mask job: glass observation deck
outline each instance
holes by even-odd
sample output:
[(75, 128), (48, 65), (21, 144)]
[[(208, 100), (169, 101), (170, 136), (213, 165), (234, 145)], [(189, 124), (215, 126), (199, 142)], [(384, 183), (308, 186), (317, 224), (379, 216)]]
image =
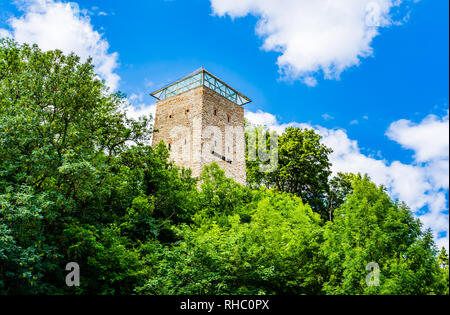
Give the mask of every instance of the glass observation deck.
[(163, 100), (180, 94), (203, 85), (207, 87), (233, 102), (241, 106), (242, 106), (251, 102), (251, 100), (232, 88), (222, 81), (207, 71), (203, 68), (201, 68), (186, 77), (171, 84), (151, 94), (154, 97), (159, 100)]

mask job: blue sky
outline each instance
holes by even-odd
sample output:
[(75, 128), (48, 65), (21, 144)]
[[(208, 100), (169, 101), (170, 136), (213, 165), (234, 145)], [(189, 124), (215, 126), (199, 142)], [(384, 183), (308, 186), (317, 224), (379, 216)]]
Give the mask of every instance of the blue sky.
[[(405, 0), (399, 7), (389, 0), (343, 0), (331, 10), (324, 10), (327, 0), (321, 0), (309, 5), (306, 1), (260, 1), (251, 0), (229, 1), (220, 0), (78, 1), (79, 14), (71, 7), (66, 11), (53, 0), (25, 0), (12, 2), (0, 0), (0, 34), (25, 42), (35, 42), (45, 49), (59, 48), (65, 51), (74, 51), (82, 56), (94, 54), (101, 77), (112, 82), (111, 86), (127, 94), (139, 113), (153, 111), (155, 101), (148, 94), (168, 83), (202, 66), (253, 100), (246, 108), (248, 118), (280, 130), (289, 125), (314, 127), (337, 152), (333, 159), (337, 170), (368, 172), (378, 183), (388, 185), (393, 196), (407, 201), (418, 214), (428, 213), (430, 217), (424, 219), (425, 226), (434, 228), (440, 246), (448, 243), (448, 152), (448, 136), (442, 133), (448, 132), (449, 72), (449, 1)], [(366, 13), (354, 3), (379, 4), (379, 23), (371, 29), (357, 23)], [(70, 14), (59, 21), (58, 16)], [(358, 37), (361, 30), (366, 37)]]

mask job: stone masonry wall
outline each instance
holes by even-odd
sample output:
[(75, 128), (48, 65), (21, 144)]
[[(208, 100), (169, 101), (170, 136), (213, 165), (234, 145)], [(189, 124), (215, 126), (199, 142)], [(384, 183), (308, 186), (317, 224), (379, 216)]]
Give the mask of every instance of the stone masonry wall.
[[(245, 142), (244, 127), (244, 111), (243, 107), (238, 105), (208, 88), (204, 87), (202, 114), (203, 137), (202, 144), (209, 142), (213, 150), (233, 162), (231, 164), (222, 160), (218, 157), (212, 155), (212, 161), (217, 162), (221, 168), (225, 171), (226, 176), (236, 179), (235, 181), (244, 185), (246, 184)], [(226, 134), (233, 129), (229, 127), (237, 127), (241, 129), (241, 134), (236, 134), (230, 139), (230, 143), (226, 143)], [(210, 131), (205, 129), (209, 126), (214, 126), (220, 129), (221, 139), (218, 139), (216, 134), (210, 137)]]
[(171, 158), (178, 166), (192, 169), (194, 176), (198, 176), (201, 165), (201, 160), (194, 161), (193, 152), (198, 152), (201, 148), (200, 140), (193, 141), (192, 133), (195, 124), (195, 131), (201, 128), (200, 124), (202, 111), (202, 96), (203, 92), (199, 87), (192, 90), (165, 100), (158, 101), (155, 118), (154, 128), (157, 132), (154, 133), (153, 140), (153, 147), (160, 143), (159, 142), (163, 141), (171, 147)]
[[(231, 101), (206, 87), (202, 86), (181, 94), (158, 102), (155, 119), (155, 133), (153, 139), (153, 146), (157, 145), (161, 140), (171, 147), (171, 159), (180, 167), (190, 168), (194, 177), (199, 177), (204, 166), (216, 161), (225, 172), (227, 177), (233, 178), (239, 183), (246, 185), (245, 142), (245, 137), (243, 132), (244, 122), (244, 109)], [(234, 127), (239, 127), (233, 138), (226, 138), (226, 132), (232, 133)], [(213, 151), (233, 162), (229, 163), (212, 154)], [(227, 143), (226, 139), (232, 139), (233, 143)]]

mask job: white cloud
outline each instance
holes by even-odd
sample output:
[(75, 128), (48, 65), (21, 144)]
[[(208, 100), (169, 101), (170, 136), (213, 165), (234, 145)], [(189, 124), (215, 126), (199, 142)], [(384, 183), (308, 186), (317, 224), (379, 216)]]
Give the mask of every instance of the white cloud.
[(12, 37), (12, 34), (8, 31), (4, 29), (0, 29), (0, 38), (8, 38)]
[(156, 104), (154, 104), (148, 105), (143, 103), (143, 100), (144, 96), (141, 92), (141, 94), (131, 94), (128, 98), (128, 99), (126, 103), (126, 107), (125, 109), (127, 114), (127, 118), (138, 119), (143, 116), (149, 117), (151, 115), (154, 119), (156, 112)]
[[(113, 91), (117, 90), (120, 78), (114, 71), (118, 66), (118, 53), (109, 53), (109, 44), (91, 25), (89, 17), (80, 13), (77, 5), (73, 3), (64, 3), (51, 0), (24, 0), (15, 2), (20, 10), (23, 11), (23, 15), (19, 17), (13, 17), (8, 21), (12, 37), (19, 42), (28, 43), (37, 43), (44, 51), (58, 49), (67, 54), (73, 52), (79, 56), (84, 62), (88, 57), (92, 57), (97, 73)], [(0, 34), (6, 30), (0, 30)]]
[(156, 109), (156, 105), (145, 105), (147, 106), (142, 106), (138, 107), (130, 106), (127, 111), (127, 117), (131, 118), (136, 119), (143, 116), (149, 117), (150, 115), (154, 118), (155, 117)]
[(337, 79), (343, 71), (353, 66), (357, 66), (363, 58), (373, 55), (372, 41), (379, 33), (380, 28), (399, 23), (392, 18), (393, 10), (401, 6), (402, 0), (296, 0), (210, 0), (214, 14), (221, 16), (230, 15), (233, 19), (251, 14), (259, 18), (256, 30), (257, 34), (264, 39), (263, 49), (280, 53), (277, 63), (283, 75), (289, 79), (299, 79), (309, 86), (317, 85), (317, 73), (321, 71), (326, 79)]
[[(393, 123), (387, 133), (391, 139), (396, 141), (405, 148), (414, 150), (415, 161), (410, 164), (405, 164), (399, 161), (389, 161), (368, 156), (362, 153), (357, 141), (350, 139), (344, 129), (329, 129), (319, 126), (295, 122), (280, 124), (275, 116), (265, 112), (259, 111), (255, 113), (247, 112), (246, 117), (249, 121), (255, 124), (265, 125), (281, 134), (288, 127), (296, 127), (314, 129), (323, 137), (323, 143), (335, 151), (329, 156), (333, 166), (333, 172), (347, 172), (368, 174), (376, 184), (387, 187), (391, 196), (407, 203), (413, 212), (419, 217), (426, 228), (431, 228), (435, 234), (437, 246), (449, 248), (449, 222), (447, 193), (449, 188), (448, 121), (448, 115), (444, 117), (429, 116), (417, 125), (411, 122), (399, 121)], [(422, 133), (430, 137), (428, 142), (422, 137)], [(442, 232), (446, 232), (446, 237), (437, 237)], [(446, 147), (448, 152), (443, 153)]]
[(327, 113), (326, 113), (322, 115), (322, 118), (326, 121), (334, 120), (336, 118), (331, 115)]
[(276, 116), (269, 113), (261, 112), (263, 111), (259, 110), (255, 113), (248, 111), (246, 112), (245, 116), (247, 120), (256, 125), (269, 126), (273, 127), (274, 126), (278, 125), (277, 119)]
[(449, 159), (449, 117), (447, 113), (447, 116), (440, 118), (434, 115), (431, 115), (426, 118), (419, 124), (412, 123), (411, 121), (405, 120), (400, 120), (392, 124), (387, 132), (387, 136), (391, 139), (399, 143), (406, 149), (411, 149), (415, 151), (415, 158), (417, 162), (422, 162), (439, 159)]

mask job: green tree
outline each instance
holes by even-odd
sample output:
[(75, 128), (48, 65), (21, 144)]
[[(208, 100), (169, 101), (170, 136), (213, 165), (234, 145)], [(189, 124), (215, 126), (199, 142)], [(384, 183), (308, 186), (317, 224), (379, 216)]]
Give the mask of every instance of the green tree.
[[(309, 294), (320, 293), (323, 276), (321, 264), (316, 254), (319, 250), (319, 245), (321, 238), (320, 220), (319, 215), (314, 213), (309, 206), (305, 206), (300, 198), (284, 193), (268, 191), (255, 193), (259, 196), (250, 204), (254, 211), (248, 223), (237, 214), (224, 217), (216, 216), (208, 216), (206, 212), (196, 213), (193, 226), (184, 225), (176, 229), (181, 240), (172, 247), (165, 248), (160, 253), (153, 275), (144, 286), (136, 289), (141, 294)], [(207, 179), (208, 169), (203, 177), (207, 186), (209, 180), (217, 183), (217, 178)]]
[[(412, 213), (405, 204), (392, 201), (383, 188), (379, 188), (366, 177), (360, 178), (356, 177), (352, 184), (353, 193), (348, 196), (346, 201), (335, 213), (335, 220), (326, 224), (323, 243), (321, 247), (323, 255), (327, 260), (328, 277), (324, 285), (324, 292), (328, 294), (431, 294), (442, 293), (439, 283), (439, 268), (437, 263), (433, 240), (431, 232), (421, 232), (421, 223), (413, 218)], [(379, 265), (380, 271), (380, 286), (369, 286), (366, 280), (369, 273), (366, 269), (367, 265), (373, 262)]]
[(449, 259), (448, 254), (445, 248), (446, 247), (442, 247), (441, 251), (438, 257), (438, 261), (441, 268), (442, 278), (441, 276), (442, 284), (442, 292), (447, 295), (449, 295)]
[(150, 118), (142, 118), (138, 121), (128, 119), (122, 109), (125, 104), (122, 94), (109, 94), (103, 82), (98, 79), (89, 60), (83, 64), (74, 54), (66, 56), (59, 51), (41, 52), (37, 46), (19, 45), (11, 40), (0, 40), (0, 221), (2, 240), (0, 251), (0, 291), (7, 293), (56, 293), (64, 283), (64, 264), (72, 261), (67, 246), (67, 231), (71, 231), (74, 226), (100, 226), (125, 212), (126, 207), (113, 209), (114, 201), (133, 199), (133, 186), (115, 183), (125, 180), (117, 156), (129, 150), (129, 141), (142, 147), (151, 136)]
[(446, 247), (442, 247), (442, 248), (439, 254), (438, 259), (440, 264), (443, 269), (447, 268), (448, 270), (449, 264), (449, 257), (445, 248)]
[[(36, 46), (20, 45), (11, 40), (0, 40), (0, 294), (357, 294), (448, 294), (448, 256), (444, 250), (438, 258), (430, 232), (421, 232), (421, 226), (404, 204), (392, 201), (385, 191), (361, 176), (340, 174), (328, 183), (330, 163), (327, 156), (332, 151), (320, 143), (320, 136), (313, 131), (290, 128), (280, 138), (280, 167), (271, 173), (261, 172), (260, 162), (248, 161), (249, 186), (242, 186), (227, 177), (216, 163), (205, 168), (199, 181), (191, 177), (191, 171), (176, 167), (169, 159), (169, 151), (163, 142), (153, 148), (147, 144), (152, 132), (151, 117), (129, 120), (124, 111), (126, 101), (121, 93), (111, 94), (96, 75), (90, 62), (81, 63), (78, 57), (55, 51), (43, 52)], [(65, 285), (65, 265), (69, 262), (78, 262), (82, 275), (80, 288), (70, 288)], [(366, 281), (368, 262), (377, 262), (381, 268), (380, 287), (368, 287)], [(271, 133), (260, 127), (258, 133), (268, 135), (264, 145), (269, 148)]]
[(50, 293), (54, 292), (54, 288), (43, 281), (46, 272), (57, 269), (57, 257), (56, 248), (47, 242), (47, 237), (44, 232), (43, 213), (52, 206), (46, 193), (36, 194), (31, 187), (23, 186), (16, 189), (8, 188), (0, 197), (0, 294), (23, 294)]
[(195, 214), (200, 212), (206, 216), (218, 219), (223, 218), (228, 221), (228, 216), (238, 214), (245, 220), (248, 220), (254, 209), (248, 206), (258, 195), (249, 188), (236, 183), (233, 179), (227, 178), (224, 171), (219, 167), (217, 163), (213, 163), (210, 165), (205, 167), (200, 177), (201, 183), (201, 188), (198, 196)]
[[(287, 129), (278, 139), (278, 156), (279, 160), (278, 167), (272, 172), (265, 173), (260, 171), (260, 163), (253, 161), (247, 161), (247, 166), (248, 182), (254, 183), (278, 190), (294, 194), (310, 205), (315, 211), (321, 214), (324, 219), (329, 216), (326, 205), (326, 195), (329, 190), (329, 185), (328, 181), (331, 173), (330, 169), (331, 165), (328, 156), (333, 151), (321, 143), (321, 136), (317, 134), (314, 130), (301, 129), (292, 127)], [(258, 128), (258, 132), (268, 132), (263, 128)], [(270, 140), (270, 134), (267, 134), (267, 146)]]
[(343, 205), (348, 195), (352, 193), (352, 181), (356, 179), (354, 174), (339, 173), (329, 181), (329, 189), (326, 195), (326, 204), (328, 211), (329, 216), (327, 220), (332, 221), (334, 217), (334, 211), (339, 208)]

